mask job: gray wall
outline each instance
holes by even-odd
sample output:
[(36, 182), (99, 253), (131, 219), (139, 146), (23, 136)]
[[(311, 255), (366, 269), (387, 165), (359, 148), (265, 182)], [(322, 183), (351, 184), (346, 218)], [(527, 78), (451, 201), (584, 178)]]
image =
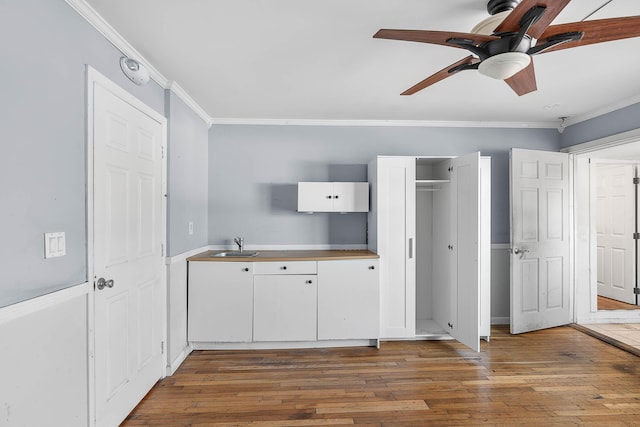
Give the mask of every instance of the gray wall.
[[(207, 214), (208, 192), (208, 126), (200, 117), (177, 96), (173, 92), (166, 90), (166, 116), (168, 120), (168, 196), (168, 255), (172, 256), (207, 245), (208, 239), (208, 218)], [(189, 222), (193, 222), (193, 234), (189, 235)]]
[(563, 148), (581, 143), (590, 141), (633, 130), (640, 128), (640, 102), (632, 105), (586, 121), (577, 124), (569, 127), (564, 131), (561, 137), (561, 147)]
[(231, 237), (238, 235), (245, 237), (247, 245), (309, 245), (318, 244), (347, 245), (366, 244), (367, 217), (362, 213), (338, 214), (318, 213), (311, 215), (296, 212), (298, 181), (365, 181), (367, 177), (367, 164), (377, 155), (459, 155), (476, 151), (492, 157), (492, 243), (509, 243), (508, 179), (508, 154), (511, 147), (558, 151), (560, 135), (555, 129), (432, 128), (416, 127), (268, 126), (214, 125), (209, 132), (209, 244), (218, 245), (230, 244)]
[[(4, 244), (0, 245), (2, 276), (0, 283), (0, 307), (87, 281), (86, 248), (86, 144), (85, 140), (86, 88), (85, 66), (89, 64), (159, 112), (164, 112), (164, 90), (153, 82), (143, 87), (134, 86), (120, 71), (119, 60), (121, 54), (63, 0), (5, 0), (0, 3), (0, 56), (0, 80), (3, 86), (0, 107), (0, 229)], [(44, 260), (44, 232), (66, 231), (67, 256)]]

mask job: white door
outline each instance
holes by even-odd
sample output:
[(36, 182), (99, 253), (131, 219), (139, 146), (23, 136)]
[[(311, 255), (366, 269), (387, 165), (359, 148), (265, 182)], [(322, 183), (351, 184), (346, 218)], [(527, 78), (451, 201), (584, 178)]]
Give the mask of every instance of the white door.
[(571, 323), (571, 308), (569, 275), (570, 263), (569, 165), (567, 154), (562, 153), (517, 149), (512, 149), (510, 162), (511, 242), (511, 333), (519, 333)]
[(633, 236), (635, 229), (635, 186), (633, 182), (635, 166), (630, 164), (599, 164), (595, 163), (596, 201), (597, 266), (598, 295), (629, 303), (635, 305), (634, 282), (634, 261), (635, 243)]
[(454, 265), (451, 277), (453, 289), (453, 301), (451, 317), (452, 321), (451, 335), (464, 344), (476, 351), (480, 351), (480, 283), (481, 279), (480, 264), (480, 225), (481, 217), (479, 196), (480, 192), (480, 152), (466, 155), (451, 160), (453, 168), (451, 178), (451, 217), (452, 253)]
[(416, 235), (416, 188), (415, 179), (416, 163), (413, 157), (378, 158), (377, 197), (378, 244), (377, 251), (380, 256), (381, 316), (381, 338), (415, 338), (416, 309), (415, 305), (416, 281), (415, 241)]
[(94, 297), (95, 359), (95, 414), (97, 426), (117, 426), (162, 376), (162, 339), (163, 239), (163, 200), (162, 147), (164, 136), (164, 123), (151, 117), (96, 82), (93, 87), (93, 165), (93, 271), (96, 282)]

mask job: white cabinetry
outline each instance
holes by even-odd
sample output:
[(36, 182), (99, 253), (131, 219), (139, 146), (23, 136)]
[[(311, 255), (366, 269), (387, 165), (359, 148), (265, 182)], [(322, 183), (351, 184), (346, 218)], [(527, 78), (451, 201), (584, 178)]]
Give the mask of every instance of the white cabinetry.
[(369, 249), (380, 254), (381, 272), (381, 338), (439, 337), (449, 334), (470, 347), (479, 350), (479, 338), (490, 335), (490, 286), (488, 273), (490, 268), (490, 160), (476, 153), (456, 158), (398, 157), (378, 157), (369, 166), (369, 176), (372, 186), (372, 201), (369, 216)]
[(369, 188), (367, 182), (298, 182), (298, 212), (367, 212), (369, 208)]
[(318, 261), (318, 339), (373, 339), (379, 337), (379, 262), (376, 258), (368, 260), (354, 260)]
[(254, 271), (254, 300), (253, 333), (254, 341), (315, 341), (317, 337), (317, 263), (313, 261), (295, 261), (293, 262), (266, 262), (256, 263)]
[(188, 341), (203, 342), (252, 342), (253, 292), (253, 282), (252, 263), (236, 262), (189, 262), (188, 330)]

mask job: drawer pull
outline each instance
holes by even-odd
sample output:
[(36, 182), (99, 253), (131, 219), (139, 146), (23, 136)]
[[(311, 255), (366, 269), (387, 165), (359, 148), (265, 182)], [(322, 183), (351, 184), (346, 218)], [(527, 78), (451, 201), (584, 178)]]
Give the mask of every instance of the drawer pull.
[(242, 269), (242, 271), (247, 272), (249, 271), (249, 268), (246, 267)]
[(287, 266), (281, 266), (281, 270), (287, 270)]
[(370, 271), (371, 270), (374, 270), (375, 268), (375, 266), (369, 266)]
[(307, 284), (311, 284), (314, 282), (311, 280), (307, 280), (306, 282)]

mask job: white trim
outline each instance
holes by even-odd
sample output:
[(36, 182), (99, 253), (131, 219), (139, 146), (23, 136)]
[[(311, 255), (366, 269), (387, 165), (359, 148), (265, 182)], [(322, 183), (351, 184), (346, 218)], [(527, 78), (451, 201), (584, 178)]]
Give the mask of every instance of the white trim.
[(506, 250), (511, 251), (511, 244), (509, 243), (492, 243), (491, 246), (491, 250)]
[(235, 343), (219, 342), (190, 342), (194, 350), (249, 350), (258, 349), (262, 350), (267, 349), (292, 349), (315, 348), (330, 348), (345, 347), (368, 346), (377, 346), (379, 340), (375, 339), (353, 339), (349, 340), (306, 341), (288, 341), (266, 342), (239, 342)]
[(167, 88), (182, 100), (188, 106), (207, 124), (209, 129), (212, 125), (212, 121), (211, 117), (207, 114), (205, 110), (201, 108), (191, 96), (174, 80), (167, 83)]
[(165, 375), (168, 376), (172, 376), (186, 359), (193, 350), (193, 346), (189, 343), (183, 350), (171, 363), (167, 368)]
[(150, 77), (162, 87), (165, 88), (168, 80), (127, 41), (91, 6), (84, 0), (64, 0), (101, 34), (126, 56), (135, 59), (144, 64), (149, 71)]
[(86, 282), (81, 284), (73, 286), (31, 299), (0, 308), (0, 324), (4, 323), (26, 316), (57, 305), (76, 298), (82, 296), (86, 295), (91, 291), (90, 283)]
[(625, 132), (594, 140), (575, 145), (570, 146), (563, 149), (560, 151), (577, 155), (589, 153), (591, 152), (622, 145), (629, 143), (640, 141), (640, 129), (635, 129), (630, 131)]
[(562, 122), (561, 128), (564, 128), (607, 114), (640, 102), (640, 95), (635, 95), (635, 96), (621, 100), (616, 102), (579, 115), (568, 117)]
[(562, 121), (558, 120), (539, 122), (506, 122), (472, 121), (439, 121), (417, 120), (343, 120), (299, 119), (233, 118), (211, 118), (212, 125), (253, 125), (324, 126), (339, 126), (362, 127), (368, 126), (401, 127), (432, 127), (455, 128), (459, 127), (466, 128), (543, 128), (558, 129)]

